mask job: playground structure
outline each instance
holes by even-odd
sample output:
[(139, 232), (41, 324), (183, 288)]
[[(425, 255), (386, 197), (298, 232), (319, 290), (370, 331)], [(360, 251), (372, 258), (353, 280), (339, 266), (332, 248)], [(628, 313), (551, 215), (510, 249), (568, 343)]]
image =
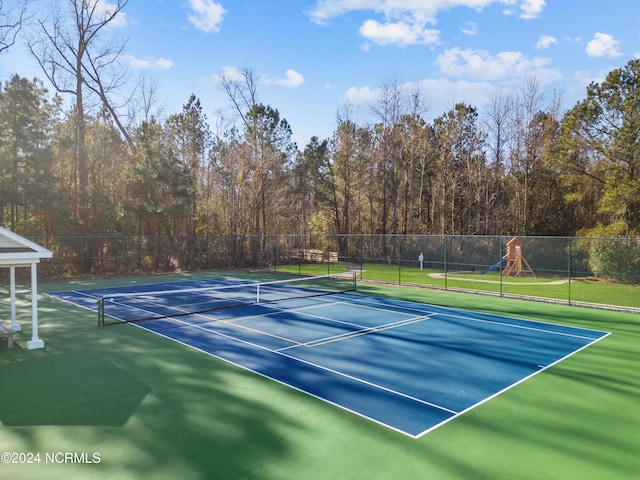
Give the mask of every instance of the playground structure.
[(525, 277), (529, 275), (537, 278), (535, 273), (522, 254), (522, 242), (514, 236), (506, 245), (507, 247), (506, 260), (506, 266), (502, 272), (503, 276), (518, 276)]
[(522, 243), (518, 238), (514, 237), (506, 244), (507, 252), (496, 264), (492, 265), (482, 272), (483, 275), (495, 268), (506, 266), (502, 271), (502, 275), (508, 277), (512, 276), (523, 277), (530, 276), (537, 278), (535, 273), (528, 263), (522, 253)]

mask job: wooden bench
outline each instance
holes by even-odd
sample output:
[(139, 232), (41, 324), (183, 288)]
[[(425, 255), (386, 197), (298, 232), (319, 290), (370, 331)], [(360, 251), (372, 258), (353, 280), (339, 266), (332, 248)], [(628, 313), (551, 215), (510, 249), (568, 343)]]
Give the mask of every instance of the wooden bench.
[(7, 337), (8, 339), (8, 348), (12, 348), (13, 346), (13, 336), (15, 332), (13, 331), (9, 325), (4, 322), (5, 321), (0, 320), (0, 338)]

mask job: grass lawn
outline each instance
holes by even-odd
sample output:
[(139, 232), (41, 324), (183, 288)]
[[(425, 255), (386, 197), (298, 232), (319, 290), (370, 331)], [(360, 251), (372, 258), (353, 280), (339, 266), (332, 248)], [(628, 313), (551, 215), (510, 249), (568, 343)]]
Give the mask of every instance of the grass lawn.
[(555, 299), (567, 301), (592, 303), (640, 308), (640, 286), (608, 282), (603, 280), (572, 278), (570, 284), (566, 278), (552, 277), (525, 278), (513, 277), (500, 277), (499, 272), (491, 272), (484, 275), (475, 272), (467, 273), (448, 273), (446, 280), (440, 271), (406, 267), (399, 269), (397, 265), (364, 264), (362, 275), (364, 279), (383, 281), (394, 283), (421, 284), (442, 287), (463, 289), (519, 295)]
[(337, 263), (327, 263), (323, 264), (312, 264), (290, 265), (280, 265), (275, 267), (274, 271), (285, 273), (311, 275), (323, 275), (341, 273), (348, 271), (348, 267), (343, 264)]
[[(24, 326), (11, 350), (4, 340), (0, 345), (0, 452), (39, 454), (39, 464), (0, 463), (1, 478), (38, 479), (278, 479), (431, 479), (435, 480), (488, 479), (636, 480), (640, 467), (640, 316), (636, 315), (435, 290), (360, 283), (360, 292), (613, 332), (604, 339), (417, 440), (415, 440), (302, 393), (130, 325), (97, 328), (95, 313), (40, 296), (40, 334), (46, 348), (27, 352), (25, 345), (30, 336), (29, 292), (19, 288), (19, 322)], [(92, 288), (113, 284), (148, 283), (205, 276), (205, 274), (40, 284), (40, 291)], [(65, 462), (58, 452), (72, 452), (100, 462)], [(8, 311), (7, 301), (0, 308)]]

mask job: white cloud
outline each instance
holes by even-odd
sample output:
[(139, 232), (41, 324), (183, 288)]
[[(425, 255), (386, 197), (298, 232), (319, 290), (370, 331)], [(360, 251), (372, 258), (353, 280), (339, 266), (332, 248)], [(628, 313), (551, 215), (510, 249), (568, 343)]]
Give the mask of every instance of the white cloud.
[(588, 43), (586, 49), (587, 54), (591, 57), (614, 57), (622, 55), (618, 48), (618, 42), (612, 35), (601, 33), (596, 33), (593, 40)]
[(520, 78), (534, 75), (542, 81), (549, 82), (560, 78), (560, 74), (548, 67), (551, 59), (538, 57), (531, 59), (524, 56), (521, 52), (513, 51), (500, 52), (494, 56), (483, 50), (463, 50), (459, 48), (453, 48), (442, 53), (436, 61), (441, 73), (449, 76), (465, 78), (474, 80), (489, 81), (503, 80), (516, 77)]
[(435, 30), (431, 30), (418, 23), (410, 25), (402, 21), (394, 23), (387, 23), (381, 24), (374, 20), (367, 20), (360, 28), (359, 33), (365, 38), (377, 44), (384, 45), (395, 44), (405, 46), (415, 44), (430, 44), (439, 42), (439, 31)]
[(211, 0), (189, 0), (189, 4), (194, 13), (188, 15), (189, 21), (198, 29), (207, 32), (214, 32), (219, 31), (223, 16), (226, 11), (219, 2), (217, 3)]
[(379, 97), (379, 89), (377, 89), (366, 86), (364, 87), (352, 87), (346, 90), (343, 94), (340, 103), (346, 103), (357, 106), (370, 106), (374, 104)]
[(480, 109), (493, 97), (498, 87), (487, 82), (472, 82), (464, 80), (451, 81), (445, 78), (437, 78), (435, 79), (426, 79), (422, 80), (418, 83), (419, 91), (424, 92), (426, 100), (429, 104), (429, 112), (433, 118), (441, 115), (454, 108), (456, 103), (463, 103)]
[[(354, 11), (369, 11), (384, 16), (384, 21), (369, 19), (365, 20), (359, 29), (360, 35), (370, 41), (380, 45), (388, 45), (392, 44), (402, 46), (417, 44), (431, 44), (438, 43), (440, 31), (427, 28), (428, 24), (436, 24), (438, 12), (458, 7), (467, 7), (472, 9), (479, 10), (496, 3), (508, 5), (512, 8), (519, 7), (521, 12), (520, 17), (526, 19), (537, 17), (545, 6), (545, 0), (356, 0), (316, 0), (315, 5), (309, 13), (311, 20), (317, 24), (326, 25), (330, 19), (344, 15)], [(478, 26), (470, 21), (462, 30), (466, 35), (475, 35)], [(368, 51), (369, 45), (364, 44), (363, 48)], [(513, 12), (505, 11), (507, 15)]]
[[(117, 6), (117, 5), (110, 3), (106, 0), (97, 0), (95, 7), (95, 12), (100, 18), (104, 18), (108, 17), (113, 14)], [(123, 27), (128, 24), (125, 11), (121, 11), (116, 14), (113, 20), (110, 21), (109, 25), (113, 27)]]
[(478, 31), (478, 27), (477, 23), (473, 22), (469, 21), (471, 22), (467, 22), (461, 29), (461, 32), (466, 35), (472, 36), (476, 35)]
[[(264, 75), (258, 75), (258, 82), (262, 85), (274, 84), (290, 88), (295, 88), (304, 84), (304, 76), (298, 72), (292, 69), (288, 69), (285, 73), (285, 77), (276, 80)], [(233, 66), (223, 66), (221, 73), (212, 75), (212, 79), (217, 83), (221, 83), (223, 79), (228, 82), (232, 83), (245, 81), (245, 73), (237, 67)]]
[(241, 70), (234, 66), (223, 66), (221, 74), (214, 74), (212, 78), (215, 82), (220, 83), (223, 77), (228, 81), (233, 82), (240, 82), (244, 81), (244, 76)]
[(550, 48), (551, 45), (558, 44), (558, 42), (556, 38), (548, 35), (542, 35), (536, 44), (536, 49), (541, 50)]
[(546, 4), (545, 0), (525, 0), (521, 3), (520, 8), (522, 12), (520, 17), (524, 19), (529, 19), (538, 17), (542, 11)]
[[(437, 14), (442, 11), (458, 7), (466, 7), (479, 10), (496, 3), (508, 5), (510, 7), (519, 7), (521, 12), (520, 17), (526, 19), (538, 17), (546, 5), (545, 0), (317, 0), (315, 5), (309, 13), (311, 20), (319, 24), (326, 24), (329, 20), (346, 14), (353, 11), (370, 11), (382, 13), (387, 20), (396, 20), (408, 17), (416, 19), (424, 19), (429, 18), (434, 21)], [(507, 10), (504, 14), (511, 14), (513, 10)]]
[(288, 69), (285, 74), (285, 78), (279, 79), (274, 82), (278, 85), (284, 86), (288, 88), (296, 88), (304, 83), (304, 76), (292, 69)]
[(148, 57), (141, 59), (137, 58), (132, 55), (125, 55), (124, 58), (129, 63), (132, 68), (137, 69), (154, 69), (165, 70), (169, 69), (173, 66), (174, 62), (172, 60), (168, 60), (161, 57), (157, 59), (153, 59)]
[(574, 88), (579, 91), (580, 95), (584, 95), (585, 92), (590, 84), (594, 82), (599, 83), (603, 82), (606, 78), (609, 72), (607, 70), (593, 71), (589, 71), (581, 70), (573, 73), (574, 84)]

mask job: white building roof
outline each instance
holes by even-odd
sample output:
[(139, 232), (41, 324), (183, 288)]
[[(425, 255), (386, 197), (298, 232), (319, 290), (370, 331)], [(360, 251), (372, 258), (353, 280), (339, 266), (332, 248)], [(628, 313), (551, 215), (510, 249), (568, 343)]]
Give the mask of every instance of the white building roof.
[(51, 251), (3, 227), (0, 227), (0, 267), (5, 266), (15, 266), (35, 263), (39, 263), (40, 259), (53, 257)]

